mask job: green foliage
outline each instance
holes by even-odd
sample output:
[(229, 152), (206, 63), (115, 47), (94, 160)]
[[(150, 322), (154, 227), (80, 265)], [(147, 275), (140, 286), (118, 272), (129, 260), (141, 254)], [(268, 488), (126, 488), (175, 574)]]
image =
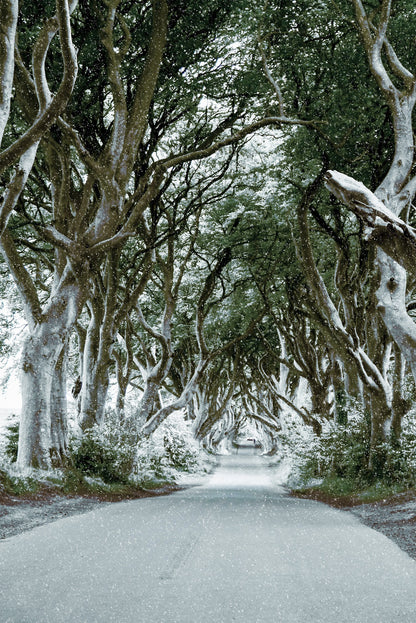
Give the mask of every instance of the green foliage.
[(6, 430), (4, 444), (4, 453), (7, 458), (10, 462), (15, 462), (17, 459), (18, 450), (19, 432), (19, 421), (13, 421), (6, 426)]
[(72, 445), (71, 454), (73, 465), (75, 469), (86, 475), (100, 478), (107, 483), (126, 483), (130, 472), (133, 453), (132, 447), (128, 444), (126, 439), (121, 434), (116, 441), (113, 434), (109, 434), (108, 422), (102, 427), (97, 427), (85, 433), (80, 440), (75, 440)]
[(81, 470), (77, 469), (70, 469), (65, 472), (61, 483), (62, 485), (62, 491), (67, 494), (79, 494), (84, 493), (87, 488), (85, 478), (85, 476)]
[(402, 436), (399, 443), (390, 445), (386, 449), (386, 462), (384, 468), (385, 480), (390, 483), (401, 483), (409, 487), (415, 486), (416, 482), (416, 414), (413, 409), (404, 419)]
[(188, 439), (181, 435), (177, 435), (171, 427), (167, 427), (163, 439), (165, 451), (169, 464), (176, 469), (180, 471), (190, 472), (198, 465), (198, 453), (195, 446), (190, 444)]
[[(79, 439), (74, 439), (71, 448), (71, 455), (73, 468), (66, 476), (65, 487), (72, 491), (85, 488), (85, 476), (101, 479), (105, 484), (126, 484), (130, 482), (133, 466), (136, 456), (136, 432), (129, 422), (120, 425), (114, 412), (109, 409), (103, 424), (87, 432)], [(133, 479), (136, 484), (150, 488), (169, 482), (174, 482), (179, 472), (194, 472), (201, 468), (201, 450), (183, 419), (182, 414), (177, 415), (173, 414), (156, 432), (151, 438), (146, 438), (139, 441), (135, 471)]]
[(323, 479), (321, 490), (344, 495), (349, 494), (380, 482), (385, 486), (408, 488), (416, 485), (416, 425), (415, 414), (410, 414), (404, 425), (405, 431), (399, 444), (384, 443), (377, 451), (383, 459), (379, 469), (370, 471), (368, 467), (370, 451), (370, 427), (369, 418), (360, 406), (349, 401), (349, 422), (343, 425), (328, 425), (320, 438), (315, 438), (302, 455), (301, 478), (305, 483), (315, 478)]
[(63, 472), (62, 476), (56, 484), (63, 493), (71, 495), (96, 495), (105, 499), (115, 499), (111, 496), (117, 496), (117, 499), (135, 497), (136, 493), (141, 491), (141, 488), (130, 482), (117, 480), (112, 482), (105, 482), (99, 477), (95, 476), (91, 477), (87, 475), (81, 470), (72, 468)]
[(314, 4), (306, 0), (295, 0), (289, 4), (274, 0), (268, 4), (268, 19), (264, 18), (264, 30), (269, 42), (269, 62), (275, 76), (280, 79), (285, 92), (285, 101), (293, 106), (293, 114), (301, 118), (316, 119), (323, 123), (322, 137), (303, 129), (292, 134), (293, 140), (287, 142), (286, 149), (291, 162), (295, 158), (299, 163), (299, 173), (307, 174), (315, 158), (321, 159), (321, 152), (325, 151), (331, 162), (330, 167), (349, 172), (353, 160), (353, 173), (368, 184), (374, 185), (386, 171), (392, 148), (392, 140), (386, 104), (379, 95), (377, 84), (371, 75), (363, 46), (353, 22), (352, 5), (348, 2), (340, 2), (336, 10), (331, 4)]
[(385, 499), (401, 492), (407, 491), (409, 487), (403, 483), (386, 483), (381, 481), (377, 481), (371, 484), (364, 483), (358, 486), (355, 480), (333, 476), (326, 476), (320, 485), (302, 489), (296, 489), (296, 493), (305, 493), (309, 496), (311, 495), (319, 498), (324, 499), (328, 496), (332, 498), (346, 498), (346, 503), (354, 503), (358, 501), (361, 503), (369, 503)]
[(4, 493), (8, 495), (20, 495), (36, 493), (40, 489), (41, 484), (35, 477), (21, 477), (12, 475), (6, 470), (0, 468), (0, 494)]
[(129, 422), (121, 423), (114, 411), (108, 410), (105, 415), (105, 419), (101, 426), (97, 426), (83, 435), (80, 439), (73, 439), (71, 446), (71, 454), (74, 468), (87, 475), (100, 478), (107, 483), (127, 483), (131, 472), (134, 454), (135, 433)]
[(117, 453), (115, 449), (106, 444), (104, 440), (94, 431), (88, 432), (83, 435), (80, 445), (72, 453), (72, 460), (75, 468), (88, 475), (101, 477), (105, 482), (116, 482), (122, 480), (122, 475), (118, 472), (116, 464), (117, 462)]
[(330, 427), (323, 432), (322, 436), (311, 449), (309, 456), (305, 456), (306, 460), (303, 474), (317, 477), (328, 475), (359, 481), (366, 478), (369, 455), (369, 426), (365, 420), (356, 420), (346, 426)]
[(181, 413), (174, 413), (162, 424), (150, 438), (144, 438), (140, 440), (138, 448), (134, 479), (147, 488), (165, 482), (175, 482), (180, 473), (185, 472), (189, 473), (203, 470), (203, 456), (200, 446), (195, 440)]

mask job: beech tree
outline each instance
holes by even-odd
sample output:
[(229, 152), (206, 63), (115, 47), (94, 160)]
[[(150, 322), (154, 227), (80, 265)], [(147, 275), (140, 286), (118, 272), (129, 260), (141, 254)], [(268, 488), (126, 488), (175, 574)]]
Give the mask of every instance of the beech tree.
[[(376, 265), (379, 275), (378, 287), (376, 291), (377, 309), (400, 352), (411, 367), (415, 377), (415, 323), (407, 312), (406, 301), (407, 288), (406, 281), (406, 268), (410, 267), (408, 256), (409, 245), (402, 242), (407, 234), (411, 241), (411, 231), (398, 216), (403, 215), (407, 220), (416, 191), (416, 179), (414, 175), (414, 152), (413, 111), (416, 100), (416, 80), (414, 72), (406, 67), (406, 61), (414, 63), (414, 59), (409, 59), (400, 45), (395, 24), (390, 1), (381, 2), (376, 13), (369, 14), (365, 4), (358, 0), (354, 0), (356, 21), (372, 75), (378, 87), (380, 95), (389, 107), (394, 139), (394, 145), (388, 170), (373, 193), (365, 185), (346, 175), (331, 170), (326, 176), (326, 187), (366, 223), (369, 241), (377, 246)], [(403, 14), (411, 19), (405, 4)], [(398, 21), (403, 25), (399, 15)]]
[[(410, 59), (409, 51), (405, 49), (403, 33), (408, 32), (413, 16), (406, 2), (400, 4), (390, 20), (390, 3), (382, 3), (376, 8), (371, 5), (371, 20), (360, 2), (342, 2), (329, 9), (320, 5), (309, 11), (306, 2), (299, 1), (284, 10), (280, 2), (268, 6), (271, 26), (265, 23), (263, 40), (269, 66), (287, 79), (282, 84), (282, 97), (298, 114), (318, 116), (327, 123), (319, 127), (315, 137), (298, 130), (287, 143), (286, 176), (294, 187), (292, 206), (297, 203), (297, 251), (306, 283), (300, 283), (298, 294), (309, 320), (325, 335), (340, 371), (348, 393), (362, 396), (372, 416), (370, 467), (375, 473), (383, 467), (383, 444), (389, 440), (389, 423), (400, 420), (407, 408), (403, 397), (393, 401), (394, 390), (390, 382), (401, 364), (397, 349), (392, 350), (391, 339), (397, 329), (381, 324), (376, 302), (382, 295), (370, 240), (365, 239), (363, 226), (359, 225), (346, 237), (338, 227), (340, 210), (321, 190), (325, 170), (339, 167), (350, 175), (356, 174), (392, 195), (392, 188), (400, 179), (392, 175), (389, 159), (406, 168), (401, 191), (409, 181), (408, 163), (413, 146), (400, 143), (408, 157), (402, 161), (397, 136), (406, 134), (404, 118), (413, 108), (413, 82), (410, 74), (399, 60), (399, 56)], [(331, 171), (326, 177), (327, 186), (350, 205), (355, 201), (351, 181)], [(315, 241), (317, 230), (328, 239), (337, 261), (333, 266), (334, 283), (320, 256), (323, 247), (317, 247)], [(392, 113), (395, 130), (395, 145), (389, 136), (389, 117)], [(357, 202), (364, 202), (357, 185)], [(337, 371), (333, 383), (341, 387)], [(380, 87), (384, 91), (386, 98), (378, 96)], [(361, 32), (364, 49), (356, 35)], [(288, 63), (291, 54), (296, 62)], [(387, 38), (387, 21), (391, 32)], [(350, 244), (354, 235), (358, 243)], [(391, 82), (386, 83), (383, 71)], [(300, 41), (309, 43), (301, 47)]]
[[(217, 444), (225, 430), (232, 430), (241, 404), (275, 436), (282, 406), (298, 409), (287, 385), (308, 377), (312, 407), (297, 414), (318, 433), (322, 422), (336, 416), (336, 392), (362, 397), (372, 414), (372, 462), (386, 440), (390, 418), (397, 435), (406, 406), (402, 391), (405, 360), (416, 370), (414, 323), (406, 307), (406, 271), (414, 272), (415, 232), (408, 222), (415, 191), (412, 115), (415, 101), (414, 54), (403, 45), (400, 30), (407, 33), (414, 16), (405, 0), (392, 13), (390, 0), (382, 0), (376, 7), (360, 0), (341, 1), (335, 8), (302, 0), (286, 3), (272, 0), (260, 9), (248, 2), (153, 0), (139, 4), (109, 0), (104, 3), (49, 0), (41, 7), (6, 0), (1, 3), (0, 70), (2, 77), (0, 100), (0, 173), (4, 189), (0, 211), (0, 246), (20, 294), (29, 325), (22, 358), (23, 400), (18, 463), (20, 469), (63, 463), (68, 449), (65, 394), (68, 342), (73, 331), (79, 331), (82, 366), (78, 385), (81, 426), (86, 430), (103, 418), (110, 375), (115, 367), (118, 380), (120, 413), (135, 365), (143, 371), (143, 393), (139, 417), (145, 434), (151, 433), (173, 409), (188, 408), (198, 436)], [(257, 131), (273, 126), (275, 162), (256, 160), (264, 134), (254, 146), (248, 168), (235, 146)], [(192, 271), (197, 272), (192, 303), (186, 311), (188, 345), (174, 345), (175, 325), (185, 308), (181, 300), (183, 283)], [(208, 255), (200, 254), (201, 229), (217, 211), (223, 230), (213, 228)], [(257, 299), (253, 316), (238, 313), (248, 303), (243, 294)], [(169, 404), (158, 403), (158, 393), (164, 385), (174, 398)], [(221, 330), (211, 330), (214, 309), (223, 311)], [(267, 332), (256, 329), (261, 314), (267, 315)], [(323, 183), (346, 207), (342, 209), (323, 189)], [(214, 167), (200, 163), (221, 152)], [(253, 335), (257, 335), (258, 355), (250, 351)], [(224, 200), (224, 183), (233, 186)]]
[[(131, 32), (118, 2), (110, 3), (98, 16), (102, 26), (101, 37), (97, 28), (91, 32), (96, 48), (82, 47), (82, 60), (85, 67), (98, 47), (107, 71), (103, 80), (103, 67), (95, 67), (102, 110), (100, 134), (90, 132), (84, 115), (67, 109), (66, 119), (60, 117), (74, 88), (76, 62), (70, 27), (70, 9), (67, 2), (56, 2), (57, 16), (51, 18), (41, 30), (34, 47), (31, 73), (24, 63), (28, 49), (22, 50), (14, 75), (17, 101), (31, 124), (26, 133), (1, 153), (2, 169), (24, 154), (18, 173), (11, 181), (2, 208), (4, 224), (16, 204), (33, 164), (39, 139), (43, 138), (45, 158), (51, 181), (47, 224), (41, 223), (40, 235), (57, 249), (55, 283), (44, 307), (10, 233), (5, 229), (2, 238), (2, 249), (22, 296), (30, 323), (30, 334), (24, 348), (22, 369), (23, 381), (23, 400), (18, 463), (22, 469), (30, 465), (47, 467), (51, 460), (51, 382), (68, 335), (88, 297), (90, 284), (105, 255), (134, 235), (142, 213), (157, 194), (168, 164), (165, 159), (146, 168), (138, 178), (138, 149), (143, 143), (165, 48), (169, 20), (167, 3), (163, 1), (146, 7), (143, 19), (146, 27), (140, 33), (144, 45), (141, 62), (125, 75), (126, 57), (130, 55)], [(48, 62), (55, 62), (54, 49), (48, 59), (52, 38), (58, 31), (64, 69), (61, 87), (55, 97), (51, 97), (47, 76)], [(11, 76), (14, 36), (7, 38), (5, 65)], [(28, 42), (25, 29), (29, 19), (35, 15), (27, 6), (21, 18), (23, 44)], [(8, 4), (15, 9), (10, 23), (11, 35), (15, 32), (16, 2)], [(88, 6), (79, 15), (82, 34), (83, 19), (88, 17)], [(125, 197), (134, 170), (137, 182)], [(55, 121), (60, 123), (52, 135), (47, 133)], [(183, 13), (180, 9), (172, 19), (175, 25)], [(205, 149), (216, 135), (205, 136)], [(12, 87), (5, 85), (5, 94), (10, 99)], [(170, 159), (171, 166), (181, 163)], [(147, 162), (141, 157), (140, 167)], [(96, 88), (96, 83), (91, 81), (90, 87)]]
[[(0, 170), (6, 171), (7, 192), (2, 201), (2, 250), (20, 292), (27, 313), (29, 330), (22, 358), (23, 400), (18, 462), (20, 470), (30, 466), (49, 467), (52, 454), (61, 461), (66, 447), (52, 448), (54, 420), (51, 409), (51, 390), (55, 392), (53, 404), (57, 404), (56, 391), (62, 392), (66, 342), (88, 299), (92, 321), (101, 314), (91, 295), (103, 266), (132, 238), (138, 234), (143, 214), (158, 197), (169, 170), (178, 171), (188, 162), (201, 160), (234, 144), (266, 125), (312, 125), (311, 121), (287, 117), (283, 112), (257, 120), (246, 108), (256, 90), (250, 87), (251, 55), (230, 44), (230, 37), (224, 26), (240, 4), (218, 2), (202, 7), (200, 2), (186, 3), (160, 0), (132, 6), (115, 0), (99, 6), (92, 2), (79, 6), (60, 0), (43, 7), (20, 5), (18, 50), (14, 51), (18, 2), (3, 2), (9, 31), (3, 36), (2, 68), (7, 78), (2, 85), (2, 122), (8, 144), (0, 155)], [(54, 250), (55, 256), (49, 268), (55, 277), (47, 297), (41, 296), (7, 225), (14, 209), (21, 212), (36, 238)], [(20, 157), (16, 175), (7, 180), (9, 170)], [(24, 127), (21, 137), (14, 141), (15, 131)], [(12, 69), (15, 95), (11, 101)], [(61, 408), (59, 420), (65, 419)], [(76, 55), (73, 36), (79, 51)]]

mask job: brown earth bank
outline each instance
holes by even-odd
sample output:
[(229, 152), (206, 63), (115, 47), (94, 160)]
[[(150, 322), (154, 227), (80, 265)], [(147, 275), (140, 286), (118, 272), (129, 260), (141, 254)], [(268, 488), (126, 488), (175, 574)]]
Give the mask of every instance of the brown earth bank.
[(363, 503), (358, 496), (349, 496), (335, 497), (316, 489), (312, 489), (306, 492), (300, 492), (292, 491), (291, 494), (295, 497), (311, 499), (319, 501), (345, 511), (351, 512), (360, 518), (362, 523), (382, 533), (393, 541), (412, 558), (416, 560), (416, 490), (396, 494), (380, 501), (368, 503)]
[(49, 522), (76, 514), (81, 514), (92, 510), (98, 506), (126, 500), (167, 495), (184, 488), (183, 486), (167, 485), (156, 489), (148, 490), (131, 490), (127, 493), (112, 493), (106, 492), (95, 494), (63, 495), (48, 487), (42, 488), (35, 493), (13, 496), (0, 489), (0, 539), (4, 539)]

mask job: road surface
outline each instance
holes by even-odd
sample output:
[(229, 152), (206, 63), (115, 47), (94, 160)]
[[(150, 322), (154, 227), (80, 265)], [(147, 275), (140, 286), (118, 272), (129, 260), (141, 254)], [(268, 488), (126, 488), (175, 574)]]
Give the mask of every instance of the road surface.
[(223, 458), (221, 466), (205, 484), (167, 497), (150, 498), (109, 505), (89, 513), (60, 520), (0, 542), (0, 622), (7, 623), (229, 623), (236, 621), (246, 623), (412, 623), (416, 620), (416, 563), (383, 535), (364, 526), (352, 515), (312, 501), (290, 498), (272, 480), (273, 475), (261, 457), (240, 455)]

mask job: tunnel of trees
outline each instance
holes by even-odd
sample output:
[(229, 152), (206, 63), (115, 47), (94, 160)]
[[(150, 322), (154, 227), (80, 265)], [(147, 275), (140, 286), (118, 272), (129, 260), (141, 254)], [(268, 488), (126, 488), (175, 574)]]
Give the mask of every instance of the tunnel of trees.
[(77, 419), (81, 436), (104, 423), (111, 398), (113, 427), (128, 428), (133, 443), (154, 433), (173, 412), (183, 411), (201, 445), (214, 452), (225, 439), (231, 443), (251, 425), (267, 453), (277, 452), (295, 422), (317, 440), (329, 429), (356, 430), (358, 416), (365, 445), (365, 471), (375, 477), (382, 475), (411, 429), (415, 396), (416, 361), (415, 288), (416, 227), (413, 201), (416, 190), (413, 113), (416, 96), (416, 11), (413, 0), (266, 1), (238, 0), (144, 0), (55, 0), (34, 3), (0, 0), (0, 142), (0, 227), (3, 360), (19, 347), (15, 331), (22, 335), (20, 366), (22, 399), (17, 469), (63, 467), (69, 459), (68, 387), (76, 401)]

